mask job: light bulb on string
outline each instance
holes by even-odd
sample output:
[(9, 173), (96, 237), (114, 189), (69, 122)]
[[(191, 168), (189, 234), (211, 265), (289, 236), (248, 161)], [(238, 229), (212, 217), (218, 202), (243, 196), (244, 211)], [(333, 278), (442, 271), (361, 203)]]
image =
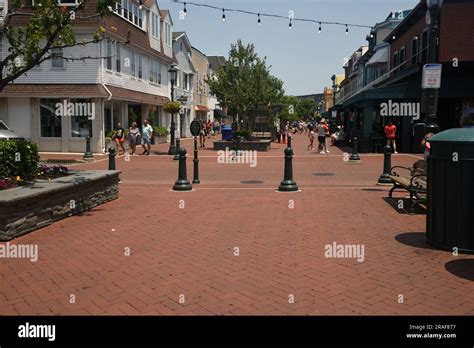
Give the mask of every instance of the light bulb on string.
[(222, 11), (223, 11), (222, 17), (222, 21), (225, 22), (226, 18), (225, 14), (225, 10), (223, 7)]
[(293, 29), (292, 28), (292, 20), (290, 17), (289, 26), (289, 30)]
[(258, 20), (257, 23), (259, 27), (261, 24), (260, 14), (258, 14)]
[(184, 2), (184, 6), (183, 11), (184, 15), (188, 15), (187, 14), (186, 2)]
[(347, 23), (346, 25), (346, 29), (345, 32), (347, 36), (349, 32), (349, 31)]
[(321, 33), (322, 29), (321, 24), (321, 22), (319, 22), (319, 26), (318, 33)]

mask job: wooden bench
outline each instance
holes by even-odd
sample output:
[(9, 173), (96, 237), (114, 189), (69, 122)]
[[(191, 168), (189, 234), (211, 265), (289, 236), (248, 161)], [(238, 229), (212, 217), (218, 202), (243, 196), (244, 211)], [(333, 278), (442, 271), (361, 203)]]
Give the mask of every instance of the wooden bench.
[[(415, 162), (412, 168), (397, 166), (391, 168), (391, 172), (390, 179), (392, 180), (393, 186), (389, 192), (389, 197), (393, 199), (392, 195), (395, 190), (409, 191), (411, 206), (410, 210), (413, 214), (417, 205), (426, 205), (427, 199), (427, 182), (426, 161), (420, 160)], [(394, 171), (394, 169), (402, 169), (407, 171), (406, 175), (403, 176)]]
[(271, 139), (272, 137), (272, 133), (270, 132), (253, 132), (251, 136), (257, 139)]

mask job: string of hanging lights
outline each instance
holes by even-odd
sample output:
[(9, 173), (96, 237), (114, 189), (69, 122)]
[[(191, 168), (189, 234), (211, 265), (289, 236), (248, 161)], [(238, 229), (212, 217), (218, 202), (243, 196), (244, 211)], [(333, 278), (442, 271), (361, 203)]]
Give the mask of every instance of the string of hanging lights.
[(368, 28), (372, 30), (373, 26), (359, 24), (349, 23), (345, 23), (333, 21), (325, 21), (313, 19), (305, 18), (296, 18), (293, 11), (289, 11), (289, 16), (258, 12), (254, 12), (246, 10), (231, 8), (223, 8), (207, 4), (198, 3), (186, 1), (178, 0), (173, 0), (173, 2), (183, 4), (183, 9), (180, 13), (185, 16), (188, 14), (187, 5), (190, 5), (199, 7), (203, 7), (212, 9), (222, 11), (222, 21), (225, 22), (226, 20), (226, 12), (236, 12), (251, 15), (257, 16), (257, 24), (259, 27), (262, 23), (262, 17), (266, 17), (284, 19), (289, 20), (288, 28), (291, 30), (293, 26), (294, 21), (306, 22), (310, 22), (318, 24), (318, 33), (322, 33), (322, 25), (336, 25), (345, 27), (345, 34), (348, 35), (349, 33), (349, 27)]

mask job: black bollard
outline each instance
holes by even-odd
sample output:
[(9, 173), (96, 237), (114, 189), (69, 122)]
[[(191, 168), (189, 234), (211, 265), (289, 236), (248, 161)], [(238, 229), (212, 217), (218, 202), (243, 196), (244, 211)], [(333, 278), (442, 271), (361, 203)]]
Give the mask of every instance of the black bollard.
[(199, 174), (199, 166), (198, 153), (197, 140), (195, 136), (194, 139), (194, 157), (193, 161), (194, 167), (194, 172), (192, 184), (198, 184), (200, 183)]
[(293, 151), (290, 147), (287, 147), (284, 151), (285, 155), (284, 178), (284, 179), (280, 184), (278, 191), (288, 192), (297, 191), (298, 191), (298, 187), (296, 183), (293, 179), (292, 163)]
[(353, 140), (353, 146), (352, 153), (349, 159), (349, 161), (360, 161), (360, 157), (359, 157), (357, 148), (358, 144), (358, 140), (357, 137), (354, 137)]
[(287, 145), (288, 148), (292, 148), (292, 137), (291, 133), (288, 133), (288, 145), (287, 143), (288, 147)]
[(111, 170), (116, 170), (116, 164), (115, 162), (116, 152), (115, 148), (111, 146), (108, 150), (109, 154), (109, 162), (108, 169)]
[(91, 151), (91, 143), (90, 145), (91, 138), (92, 137), (88, 136), (86, 138), (86, 150), (83, 156), (83, 159), (87, 161), (92, 161), (94, 157)]
[(388, 185), (392, 184), (392, 182), (390, 178), (391, 162), (391, 153), (392, 151), (390, 145), (386, 145), (384, 148), (384, 161), (383, 172), (380, 176), (378, 180), (378, 185)]
[(180, 140), (178, 137), (176, 140), (176, 149), (175, 156), (174, 154), (173, 160), (179, 160), (180, 158), (179, 154), (180, 144)]
[(182, 149), (179, 149), (179, 166), (178, 179), (175, 183), (173, 187), (174, 192), (175, 191), (188, 191), (192, 190), (192, 186), (188, 179), (187, 181), (186, 160), (186, 151), (184, 148), (180, 148)]

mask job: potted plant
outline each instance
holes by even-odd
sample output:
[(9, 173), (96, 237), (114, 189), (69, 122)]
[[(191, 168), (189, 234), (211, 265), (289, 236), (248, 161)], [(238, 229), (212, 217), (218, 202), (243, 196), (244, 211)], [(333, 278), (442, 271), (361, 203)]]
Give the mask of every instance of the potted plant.
[(154, 132), (155, 144), (166, 143), (167, 139), (168, 131), (165, 127), (159, 126), (154, 126), (153, 128)]
[(163, 105), (163, 110), (168, 113), (173, 114), (179, 113), (179, 112), (181, 108), (181, 103), (177, 101), (172, 101), (174, 102), (168, 102)]

